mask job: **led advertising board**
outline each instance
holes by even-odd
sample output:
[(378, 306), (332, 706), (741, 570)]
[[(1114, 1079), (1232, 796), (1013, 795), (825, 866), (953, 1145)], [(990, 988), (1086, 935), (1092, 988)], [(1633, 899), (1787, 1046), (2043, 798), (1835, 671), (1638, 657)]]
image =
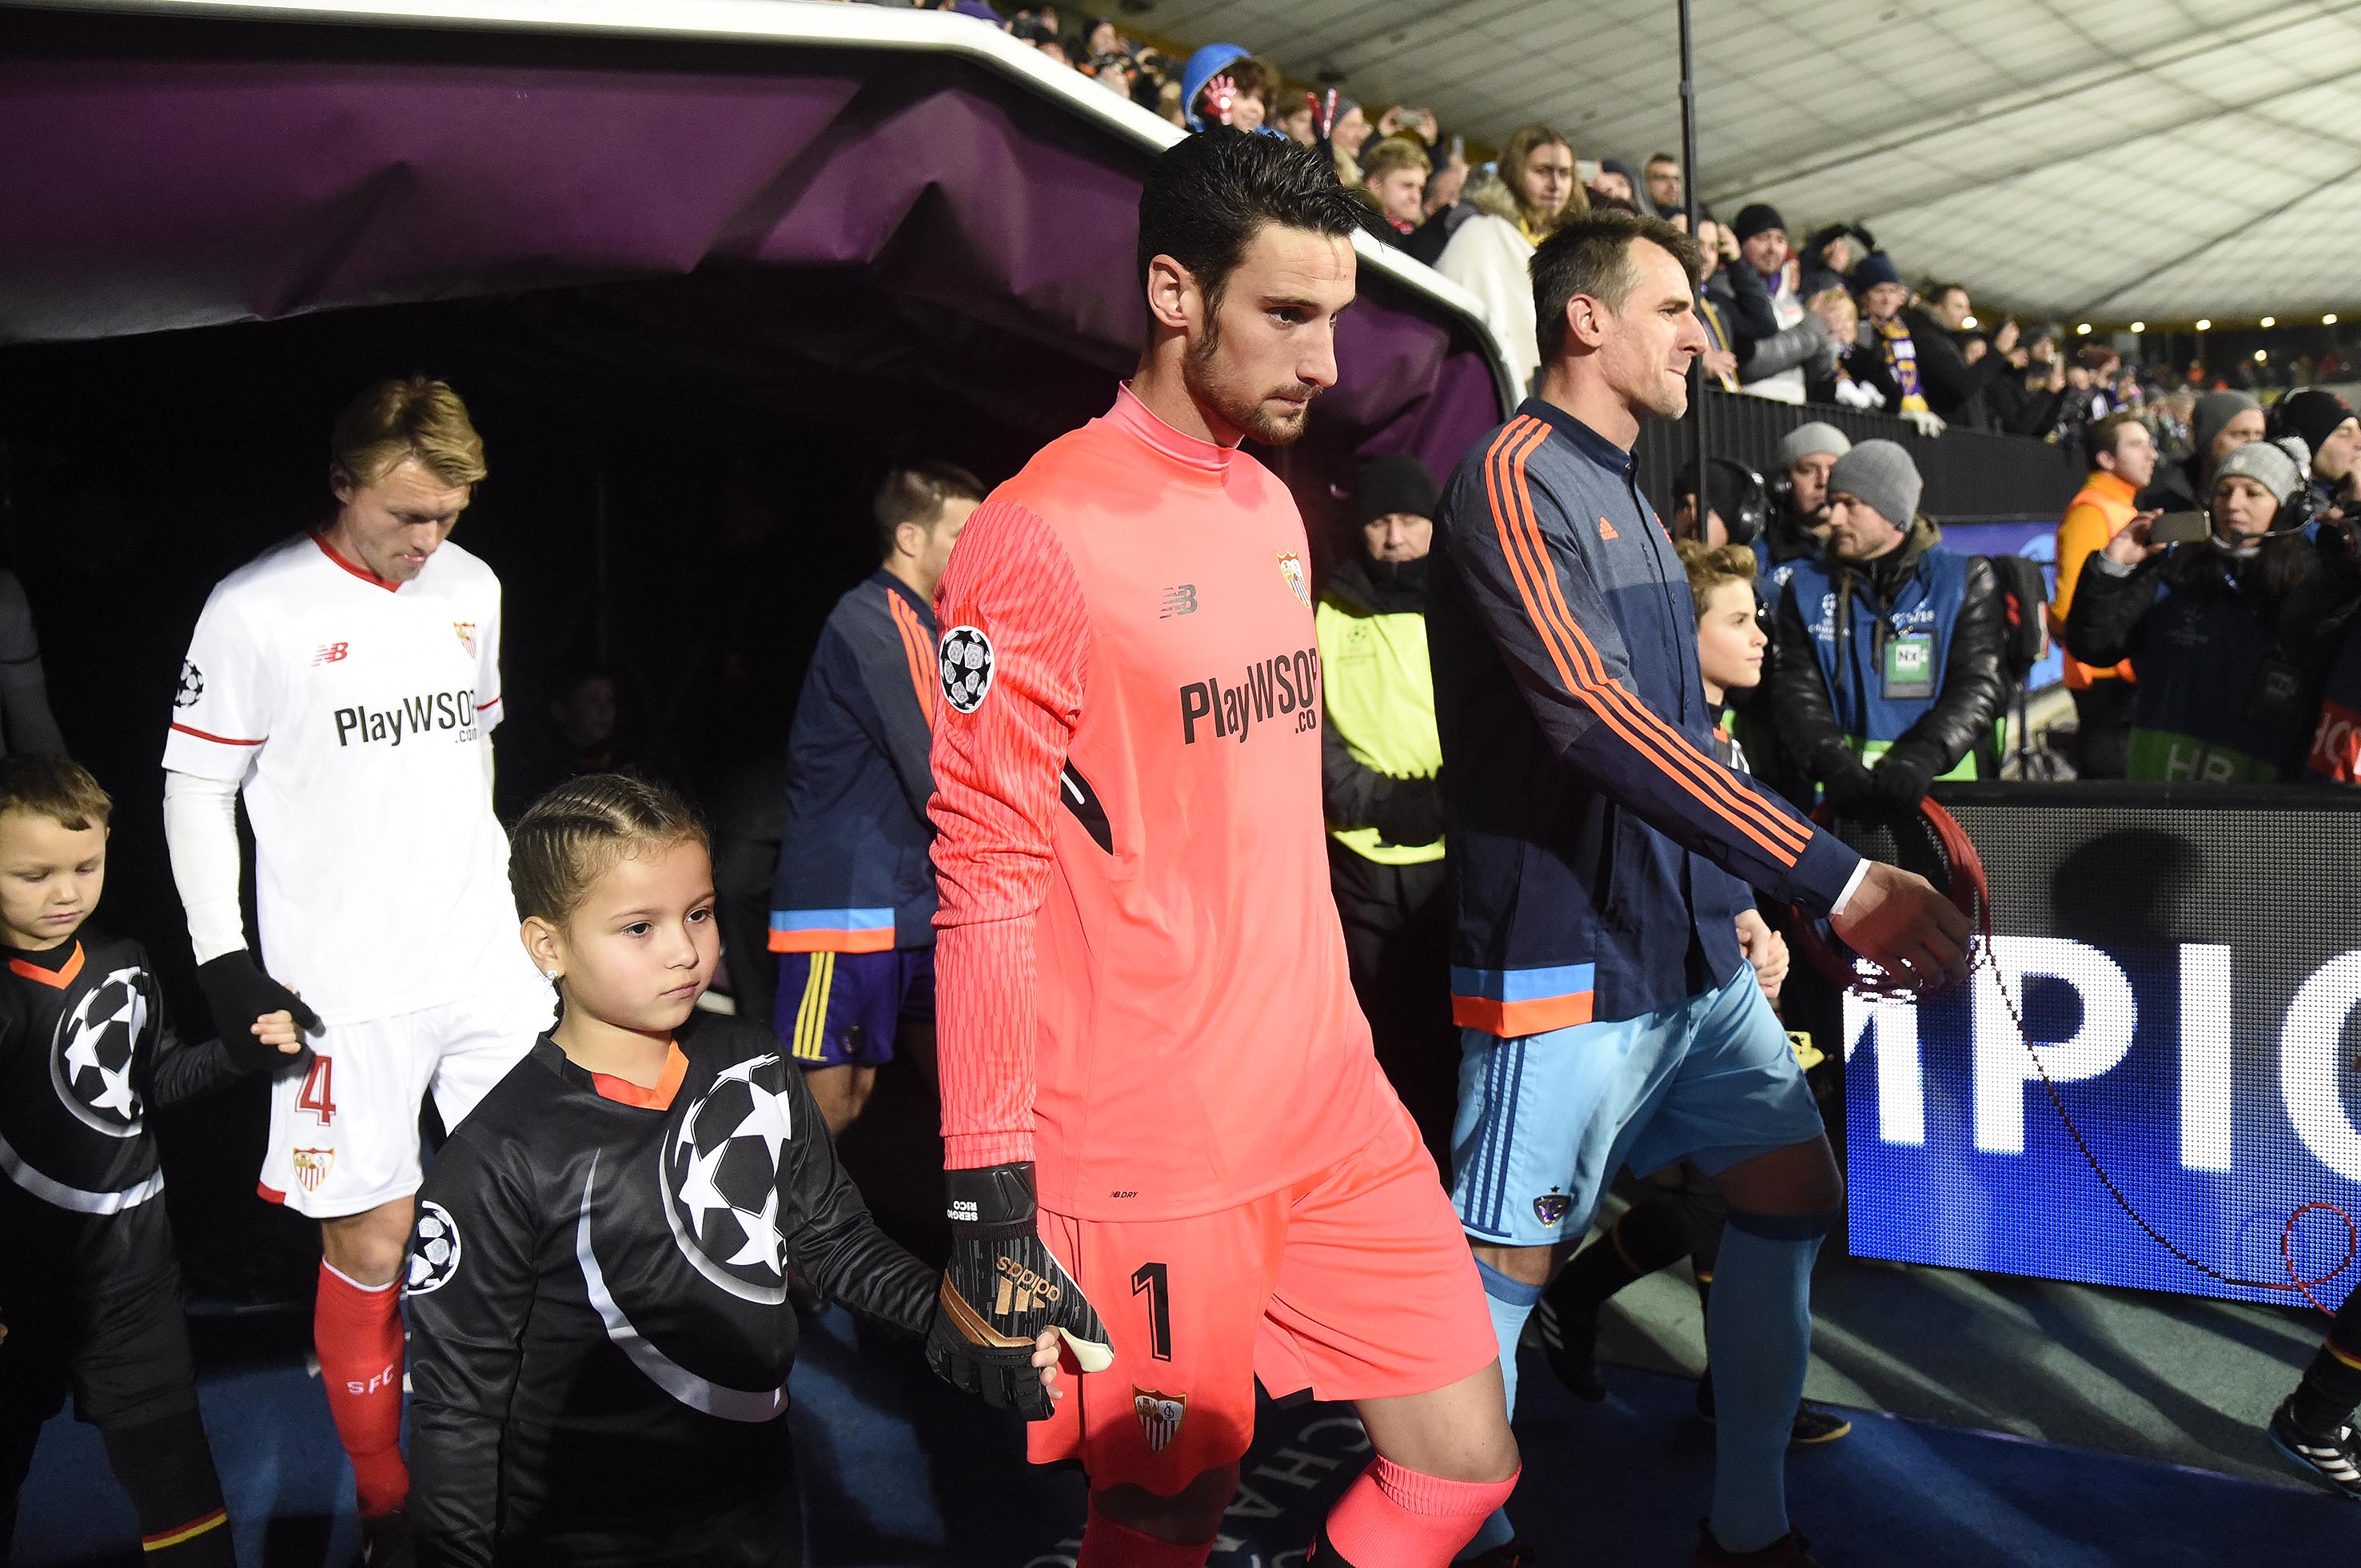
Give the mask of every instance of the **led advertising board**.
[[(1993, 894), (1999, 980), (1980, 968), (1972, 984), (1922, 1003), (1847, 1000), (1843, 1023), (1850, 1246), (1855, 1255), (2287, 1303), (2292, 1293), (2224, 1284), (2174, 1258), (2119, 1207), (2087, 1164), (2041, 1082), (2027, 1036), (2096, 1160), (2145, 1218), (2191, 1256), (2239, 1279), (2285, 1281), (2280, 1241), (2296, 1209), (2328, 1202), (2361, 1220), (2361, 812), (2327, 791), (2073, 785), (1948, 787), (1938, 795), (1977, 846)], [(2348, 1247), (2345, 1222), (2317, 1210), (2301, 1217), (2291, 1245), (2297, 1270), (2309, 1278), (2334, 1267)], [(2360, 1262), (2318, 1291), (2331, 1308), (2361, 1278)], [(2014, 995), (2026, 1026), (2021, 1035), (2004, 997)]]

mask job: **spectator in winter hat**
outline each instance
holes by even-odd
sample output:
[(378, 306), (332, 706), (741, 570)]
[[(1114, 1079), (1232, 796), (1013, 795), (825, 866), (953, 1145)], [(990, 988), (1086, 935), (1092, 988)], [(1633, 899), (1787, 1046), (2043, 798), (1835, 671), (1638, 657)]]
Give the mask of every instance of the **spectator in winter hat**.
[(2361, 422), (2343, 398), (2323, 389), (2311, 388), (2283, 397), (2271, 411), (2274, 429), (2303, 441), (2311, 454), (2311, 485), (2318, 511), (2355, 499), (2357, 458), (2361, 458)]
[(1873, 439), (1855, 445), (1835, 463), (1828, 478), (1830, 531), (1822, 559), (1797, 564), (1781, 593), (1773, 687), (1773, 718), (1795, 760), (1838, 810), (1916, 811), (1933, 780), (1996, 775), (1998, 758), (1993, 728), (2004, 699), (2003, 602), (1990, 562), (1943, 547), (1938, 526), (1917, 513), (1922, 481), (1906, 448)]
[(1587, 188), (1593, 198), (1607, 198), (1630, 205), (1637, 212), (1636, 189), (1637, 184), (1628, 166), (1619, 159), (1609, 158), (1601, 160), (1598, 173), (1589, 183)]
[(2209, 391), (2196, 398), (2191, 420), (2193, 451), (2183, 462), (2159, 466), (2154, 481), (2139, 498), (2140, 510), (2175, 511), (2204, 510), (2211, 505), (2214, 479), (2221, 464), (2240, 446), (2264, 439), (2268, 426), (2258, 400), (2246, 392), (2233, 390)]
[[(2128, 658), (2138, 673), (2125, 776), (2136, 782), (2271, 783), (2301, 773), (2320, 707), (2317, 688), (2274, 696), (2274, 684), (2257, 680), (2262, 664), (2288, 631), (2301, 631), (2303, 617), (2288, 613), (2320, 576), (2322, 556), (2303, 532), (2282, 526), (2287, 505), (2305, 485), (2308, 454), (2299, 439), (2249, 441), (2226, 447), (2213, 474), (2210, 535), (2196, 543), (2166, 545), (2152, 540), (2153, 511), (2136, 514), (2091, 562), (2078, 583), (2064, 630), (2068, 652), (2089, 665), (2108, 665)], [(2216, 438), (2228, 422), (2218, 407), (2207, 422)]]
[(1878, 391), (1890, 413), (1930, 412), (1919, 375), (1917, 345), (1908, 325), (1900, 315), (1910, 295), (1891, 258), (1881, 250), (1863, 257), (1852, 269), (1847, 281), (1861, 311), (1861, 345), (1846, 362), (1852, 375)]

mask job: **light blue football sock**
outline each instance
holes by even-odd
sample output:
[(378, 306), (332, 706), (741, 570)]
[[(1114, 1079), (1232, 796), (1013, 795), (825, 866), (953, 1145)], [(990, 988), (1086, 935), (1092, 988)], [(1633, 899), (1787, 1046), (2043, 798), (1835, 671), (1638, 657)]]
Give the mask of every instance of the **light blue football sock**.
[[(1499, 1350), (1499, 1362), (1509, 1414), (1514, 1415), (1517, 1386), (1517, 1348), (1527, 1321), (1543, 1291), (1542, 1287), (1524, 1284), (1478, 1260), (1477, 1264)], [(1462, 1560), (1506, 1544), (1515, 1538), (1515, 1532), (1503, 1508), (1491, 1513), (1459, 1555)]]
[(1724, 1550), (1736, 1553), (1758, 1551), (1783, 1538), (1790, 1529), (1784, 1500), (1784, 1464), (1808, 1365), (1810, 1341), (1809, 1279), (1814, 1259), (1833, 1216), (1793, 1220), (1732, 1213), (1717, 1260), (1708, 1335), (1715, 1398), (1718, 1451), (1709, 1525)]

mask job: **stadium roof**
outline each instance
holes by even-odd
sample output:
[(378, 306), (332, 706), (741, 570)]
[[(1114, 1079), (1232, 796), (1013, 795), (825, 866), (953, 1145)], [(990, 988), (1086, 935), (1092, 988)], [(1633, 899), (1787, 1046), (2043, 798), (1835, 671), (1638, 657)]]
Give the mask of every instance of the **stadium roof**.
[[(2233, 323), (2361, 305), (2361, 5), (2346, 0), (1981, 0), (1944, 7), (1887, 0), (1699, 0), (1695, 12), (1702, 195), (1719, 210), (1765, 198), (1798, 227), (1837, 219), (1864, 222), (1911, 278), (1955, 275), (1993, 302), (2073, 320)], [(1490, 144), (1533, 119), (1557, 126), (1586, 159), (1678, 149), (1677, 24), (1671, 0), (1151, 0), (1140, 24), (1193, 43), (1226, 38), (1250, 47), (1301, 81), (1340, 71), (1356, 98), (1431, 105), (1449, 128)]]

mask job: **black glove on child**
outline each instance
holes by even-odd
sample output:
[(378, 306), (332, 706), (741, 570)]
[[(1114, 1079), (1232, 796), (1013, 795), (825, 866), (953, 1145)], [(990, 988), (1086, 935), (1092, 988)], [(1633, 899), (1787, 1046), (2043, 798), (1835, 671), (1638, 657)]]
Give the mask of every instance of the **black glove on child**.
[(1101, 1372), (1113, 1363), (1105, 1326), (1075, 1281), (1038, 1237), (1032, 1161), (945, 1172), (953, 1245), (927, 1341), (928, 1362), (946, 1381), (999, 1409), (1015, 1409), (1027, 1420), (1047, 1420), (1053, 1411), (1053, 1400), (1031, 1363), (1035, 1340), (1044, 1329), (1057, 1329), (1082, 1372)]
[(217, 1034), (233, 1065), (243, 1073), (284, 1066), (299, 1058), (258, 1039), (251, 1026), (264, 1015), (282, 1010), (291, 1013), (300, 1031), (317, 1032), (324, 1026), (318, 1015), (301, 998), (263, 972), (248, 948), (221, 955), (199, 966), (198, 978), (211, 1011)]

